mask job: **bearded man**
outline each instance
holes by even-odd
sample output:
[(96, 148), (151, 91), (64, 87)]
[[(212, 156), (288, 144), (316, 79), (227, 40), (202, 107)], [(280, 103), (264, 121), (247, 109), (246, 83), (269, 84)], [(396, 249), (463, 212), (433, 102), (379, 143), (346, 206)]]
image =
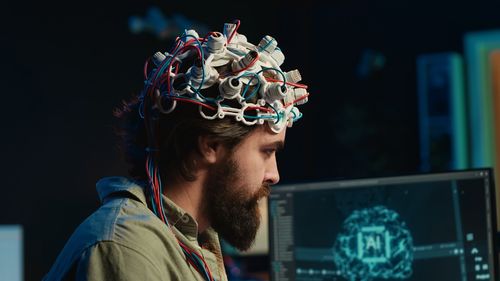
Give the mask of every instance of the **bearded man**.
[(257, 47), (247, 42), (246, 37), (238, 33), (239, 22), (224, 25), (224, 33), (212, 32), (201, 38), (191, 29), (177, 39), (175, 46), (169, 53), (156, 53), (145, 65), (145, 87), (140, 95), (125, 103), (114, 112), (119, 121), (116, 130), (121, 150), (130, 166), (129, 177), (106, 177), (96, 184), (102, 206), (79, 226), (69, 240), (44, 280), (227, 280), (219, 242), (219, 236), (238, 249), (245, 251), (251, 246), (260, 223), (258, 202), (269, 195), (270, 187), (280, 181), (275, 154), (284, 146), (286, 128), (302, 116), (295, 105), (305, 103), (308, 95), (305, 84), (298, 84), (301, 75), (297, 71), (283, 72), (279, 67), (285, 58), (273, 37), (265, 36)]

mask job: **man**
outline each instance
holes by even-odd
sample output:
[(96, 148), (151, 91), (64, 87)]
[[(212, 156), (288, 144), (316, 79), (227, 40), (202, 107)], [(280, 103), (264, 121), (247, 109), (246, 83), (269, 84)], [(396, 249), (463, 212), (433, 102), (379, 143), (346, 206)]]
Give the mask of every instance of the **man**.
[(127, 103), (115, 112), (120, 124), (117, 128), (121, 148), (130, 167), (130, 178), (104, 178), (96, 184), (102, 206), (77, 228), (44, 280), (227, 280), (222, 259), (218, 235), (240, 250), (247, 250), (254, 240), (260, 221), (258, 201), (270, 194), (270, 186), (280, 181), (275, 154), (284, 145), (286, 128), (302, 116), (295, 105), (305, 103), (308, 95), (297, 71), (285, 73), (279, 69), (284, 57), (273, 38), (266, 36), (257, 47), (249, 43), (243, 35), (237, 33), (239, 23), (225, 25), (224, 34), (213, 32), (202, 39), (192, 30), (186, 32), (177, 42), (171, 53), (156, 53), (152, 60), (154, 67), (145, 66), (145, 87), (140, 96)]

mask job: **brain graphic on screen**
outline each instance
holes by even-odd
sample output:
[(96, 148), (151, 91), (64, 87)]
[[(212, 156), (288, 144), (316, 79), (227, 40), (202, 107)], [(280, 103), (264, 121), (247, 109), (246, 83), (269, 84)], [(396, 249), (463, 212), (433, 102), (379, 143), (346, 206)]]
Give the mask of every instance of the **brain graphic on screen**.
[(370, 208), (356, 210), (345, 220), (335, 242), (333, 250), (334, 261), (338, 270), (343, 277), (351, 281), (369, 281), (376, 278), (383, 279), (406, 279), (410, 277), (412, 273), (413, 251), (413, 240), (411, 235), (405, 224), (400, 218), (398, 213), (383, 206), (377, 206)]

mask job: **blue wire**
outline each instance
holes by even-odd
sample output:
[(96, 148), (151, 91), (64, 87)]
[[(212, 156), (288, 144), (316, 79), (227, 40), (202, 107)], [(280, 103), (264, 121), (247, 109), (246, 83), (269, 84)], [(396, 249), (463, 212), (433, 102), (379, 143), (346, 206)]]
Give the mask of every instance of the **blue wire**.
[(303, 115), (301, 112), (298, 117), (297, 114), (293, 111), (290, 112), (293, 114), (293, 120), (291, 121), (295, 122), (300, 119), (301, 119)]
[(157, 216), (158, 216), (158, 212), (157, 212), (154, 200), (153, 192), (151, 192), (150, 199), (152, 203), (151, 206), (152, 204), (154, 214)]
[[(246, 85), (241, 95), (244, 99), (245, 98), (245, 101), (249, 100), (251, 98), (257, 93), (261, 86), (260, 80), (258, 78), (258, 74), (256, 73), (246, 72), (244, 73), (236, 78), (236, 79), (240, 79), (241, 77), (245, 77), (252, 76), (252, 77)], [(257, 84), (254, 88), (250, 96), (246, 97), (246, 93), (248, 90), (252, 81), (257, 78)]]
[[(219, 99), (217, 97), (216, 99), (212, 98), (208, 98), (204, 96), (196, 89), (194, 89), (194, 87), (192, 85), (188, 84), (188, 85), (195, 94), (203, 99), (203, 100), (211, 102), (215, 104)], [(193, 99), (191, 100), (196, 100), (194, 99)]]
[[(182, 250), (187, 259), (192, 260), (195, 265), (195, 267), (197, 267), (199, 272), (203, 275), (207, 281), (209, 281), (211, 280), (207, 271), (203, 263), (198, 257), (198, 256), (193, 253), (186, 250), (182, 247), (181, 248)], [(212, 279), (215, 280), (215, 278)]]
[(273, 38), (271, 39), (273, 40), (268, 41), (263, 47), (259, 47), (259, 52), (263, 50), (265, 50), (265, 48), (266, 48), (274, 41), (276, 40)]
[[(152, 204), (151, 204), (153, 208), (153, 211), (157, 217), (158, 215), (158, 211), (156, 207), (156, 204), (154, 198), (154, 188), (152, 180), (149, 184), (150, 188), (150, 193), (151, 191), (150, 197), (151, 195), (151, 200)], [(151, 170), (152, 159), (149, 159), (148, 162), (148, 170), (151, 171)], [(149, 174), (150, 179), (151, 178), (153, 178), (153, 173), (151, 172)]]
[[(167, 57), (161, 66), (161, 68), (157, 70), (157, 74), (156, 77), (160, 77), (164, 72), (166, 67), (170, 64), (170, 62), (175, 56), (178, 52), (180, 50), (176, 49), (174, 53)], [(147, 90), (151, 84), (152, 86), (153, 84), (153, 78), (156, 75), (150, 75), (148, 79), (148, 80), (145, 81), (146, 87), (145, 86), (146, 91), (145, 91), (147, 94)], [(154, 79), (158, 79), (156, 78), (154, 78)]]
[[(249, 100), (250, 99), (259, 91), (260, 87), (261, 87), (260, 82), (259, 82), (250, 95), (246, 98), (245, 97), (245, 101)], [(245, 94), (249, 87), (249, 85), (248, 83), (245, 89)]]
[(271, 67), (267, 68), (269, 67), (265, 67), (263, 68), (258, 72), (255, 74), (259, 74), (264, 71), (269, 70), (273, 70), (277, 72), (282, 76), (283, 80), (283, 85), (286, 85), (286, 76), (281, 70), (274, 68)]
[[(181, 47), (179, 45), (179, 48), (175, 49), (173, 54), (167, 57), (161, 67), (158, 71), (156, 77), (160, 77), (165, 71), (166, 67), (169, 65), (171, 60), (175, 58), (179, 51), (180, 51)], [(197, 39), (197, 38), (192, 35), (188, 35), (184, 34), (178, 39), (187, 38), (191, 37), (195, 39), (195, 42), (199, 45), (200, 55), (201, 53), (202, 67), (202, 82), (199, 89), (200, 89), (203, 84), (205, 76), (203, 65), (204, 65), (204, 56), (203, 49), (201, 44)], [(152, 81), (154, 75), (150, 75), (150, 78), (148, 79), (148, 83), (149, 85)], [(148, 88), (147, 86), (146, 89)]]
[(243, 115), (244, 118), (249, 119), (273, 119), (277, 117), (271, 116), (257, 116)]
[(303, 115), (301, 112), (298, 117), (296, 115), (295, 118), (294, 117), (293, 122), (295, 122), (303, 117)]
[(271, 104), (267, 103), (268, 106), (270, 107), (276, 112), (277, 116), (277, 120), (275, 122), (276, 125), (280, 120), (281, 117), (280, 114)]
[[(162, 214), (165, 218), (165, 223), (168, 227), (169, 225), (169, 223), (167, 217), (165, 213), (165, 211), (162, 198), (161, 197), (162, 193), (163, 195), (163, 186), (161, 181), (161, 177), (162, 176), (158, 176), (159, 187), (160, 199), (159, 197), (160, 203), (160, 210)], [(157, 174), (159, 175), (159, 173)]]
[(197, 38), (192, 35), (184, 35), (179, 38), (186, 38), (190, 37), (194, 38), (196, 43), (198, 44), (200, 52), (202, 63), (202, 80), (199, 87), (197, 91), (200, 91), (203, 85), (205, 79), (205, 75), (204, 66), (205, 65), (204, 60), (205, 62), (204, 56), (202, 44), (199, 42), (198, 38)]
[[(286, 84), (286, 77), (284, 73), (280, 70), (275, 68), (262, 68), (261, 70), (255, 73), (246, 72), (238, 78), (239, 78), (242, 76), (249, 76), (249, 74), (253, 75), (252, 79), (251, 79), (245, 87), (245, 88), (242, 94), (242, 97), (245, 97), (246, 93), (246, 92), (250, 86), (251, 81), (261, 73), (264, 71), (269, 70), (273, 70), (281, 74), (281, 75), (283, 79), (283, 86), (287, 85)], [(254, 96), (260, 88), (261, 84), (260, 85), (260, 80), (256, 80), (258, 81), (258, 85), (253, 91), (249, 97), (245, 98), (245, 102), (246, 101)]]
[[(201, 58), (202, 62), (202, 67), (201, 65), (202, 71), (202, 79), (198, 89), (195, 89), (191, 86), (193, 85), (188, 84), (195, 93), (203, 99), (206, 100), (210, 100), (202, 95), (200, 92), (205, 81), (205, 73), (204, 68), (205, 64), (204, 61), (205, 61), (204, 57), (203, 48), (201, 44), (197, 39), (197, 38), (191, 35), (184, 35), (179, 38), (184, 38), (191, 37), (197, 40), (194, 41), (199, 45), (198, 48), (200, 51)], [(178, 50), (172, 55), (172, 59), (177, 54)], [(174, 81), (172, 79), (171, 84), (171, 88), (173, 88), (173, 83)]]
[(142, 99), (139, 106), (139, 115), (143, 120), (144, 118), (144, 103)]
[(204, 273), (207, 280), (210, 280), (208, 273), (205, 268), (203, 263), (194, 253), (190, 253), (191, 258), (198, 264), (199, 269), (203, 269), (203, 273)]
[[(188, 100), (199, 102), (200, 102), (199, 100), (192, 98), (188, 97), (180, 96), (169, 94), (163, 94), (164, 96), (169, 97), (174, 97), (183, 99)], [(216, 103), (218, 100), (219, 99), (205, 98), (206, 101), (213, 102), (213, 104), (217, 104)], [(205, 104), (210, 105), (210, 104), (205, 103)]]

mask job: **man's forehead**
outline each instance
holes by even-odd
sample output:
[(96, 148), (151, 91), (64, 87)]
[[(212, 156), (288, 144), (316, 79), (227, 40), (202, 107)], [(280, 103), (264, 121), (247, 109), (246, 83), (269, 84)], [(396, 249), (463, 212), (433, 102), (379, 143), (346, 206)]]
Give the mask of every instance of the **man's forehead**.
[(286, 129), (284, 129), (279, 133), (275, 133), (270, 130), (267, 126), (263, 126), (263, 128), (256, 131), (260, 131), (261, 132), (257, 132), (257, 138), (259, 143), (265, 145), (274, 145), (278, 147), (276, 148), (281, 148), (284, 146), (286, 133)]

